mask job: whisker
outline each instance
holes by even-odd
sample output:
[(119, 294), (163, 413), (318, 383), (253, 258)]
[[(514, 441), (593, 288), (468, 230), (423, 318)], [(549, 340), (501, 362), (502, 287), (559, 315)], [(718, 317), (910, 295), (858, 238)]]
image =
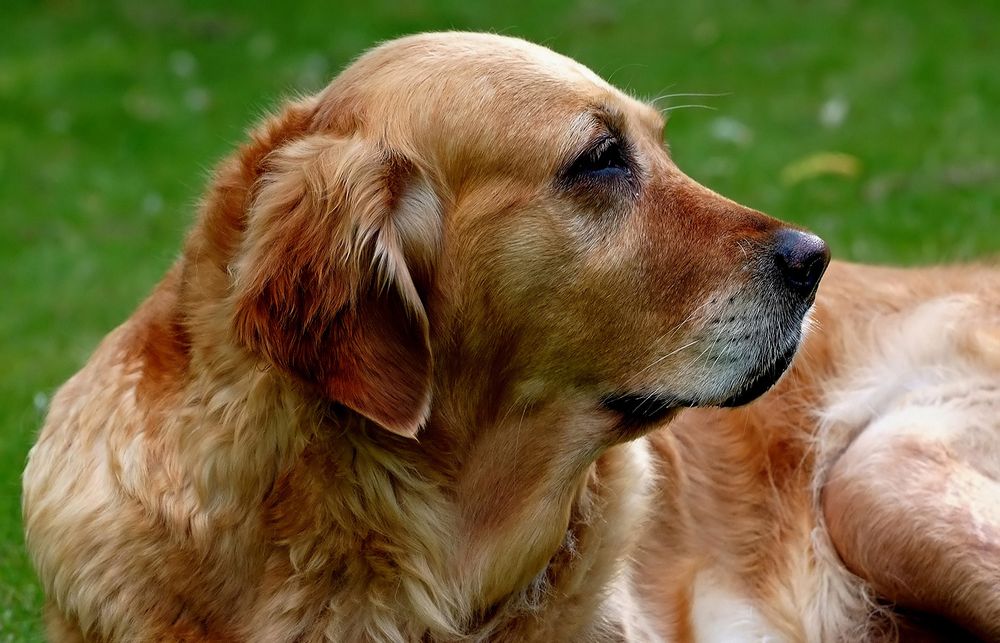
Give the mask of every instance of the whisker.
[(606, 82), (611, 83), (615, 75), (619, 72), (627, 68), (632, 67), (645, 67), (645, 65), (641, 63), (627, 63), (620, 66), (610, 73), (606, 78)]
[(666, 359), (675, 354), (689, 347), (699, 343), (701, 339), (695, 339), (681, 346), (658, 358), (635, 374), (637, 376), (654, 367)]
[(714, 335), (713, 342), (702, 351), (694, 361), (695, 363), (699, 362), (704, 357), (706, 353), (713, 349), (720, 343), (721, 339), (720, 335)]
[(675, 331), (680, 328), (687, 323), (693, 320), (696, 315), (705, 308), (709, 305), (717, 302), (714, 300), (706, 297), (705, 301), (691, 312), (682, 322), (675, 327)]
[(664, 94), (652, 99), (649, 101), (651, 105), (655, 106), (659, 101), (671, 98), (686, 97), (724, 97), (732, 95), (732, 92), (716, 93), (700, 93), (684, 92), (682, 93), (678, 93)]
[[(689, 323), (694, 320), (698, 313), (709, 305), (714, 302), (707, 298), (702, 304), (697, 307), (683, 320), (677, 324), (670, 330), (662, 334), (657, 338), (656, 342), (660, 341), (669, 335), (676, 332)], [(687, 348), (700, 342), (702, 338), (697, 338), (658, 358), (648, 365), (636, 373), (633, 377), (637, 377), (661, 362), (665, 359)]]
[(749, 260), (749, 255), (746, 249), (743, 244), (743, 240), (737, 240), (736, 243), (739, 248), (742, 252), (745, 258), (745, 259)]
[(678, 109), (691, 108), (699, 108), (713, 111), (717, 111), (716, 107), (700, 104), (684, 104), (680, 105), (670, 106), (663, 108), (661, 108), (660, 111), (665, 113), (673, 111)]
[(647, 403), (657, 395), (657, 391), (655, 390), (649, 392), (635, 408), (636, 412), (640, 411), (645, 405)]

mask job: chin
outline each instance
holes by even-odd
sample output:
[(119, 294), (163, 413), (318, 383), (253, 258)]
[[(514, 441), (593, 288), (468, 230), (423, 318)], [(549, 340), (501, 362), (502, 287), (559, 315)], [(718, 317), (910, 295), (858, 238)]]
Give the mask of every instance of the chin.
[(771, 363), (752, 376), (743, 388), (715, 406), (727, 408), (742, 406), (755, 400), (772, 388), (781, 378), (787, 370), (797, 351), (800, 342), (796, 342), (788, 349)]

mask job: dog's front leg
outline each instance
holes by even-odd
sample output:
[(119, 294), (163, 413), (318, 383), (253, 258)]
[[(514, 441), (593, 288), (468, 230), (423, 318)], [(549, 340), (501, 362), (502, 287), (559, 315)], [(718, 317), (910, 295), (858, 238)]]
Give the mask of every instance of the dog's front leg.
[(990, 640), (1000, 640), (1000, 483), (997, 476), (1000, 460), (989, 453), (1000, 434), (1000, 426), (991, 426), (988, 418), (936, 417), (929, 413), (914, 424), (914, 416), (884, 418), (865, 430), (835, 463), (823, 491), (823, 507), (830, 535), (846, 565), (855, 573), (868, 580), (879, 593), (903, 606), (940, 614)]

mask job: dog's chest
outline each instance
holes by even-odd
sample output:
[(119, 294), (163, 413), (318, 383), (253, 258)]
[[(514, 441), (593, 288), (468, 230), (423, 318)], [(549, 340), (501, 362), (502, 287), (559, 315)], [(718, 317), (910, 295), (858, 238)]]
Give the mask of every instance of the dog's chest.
[(788, 640), (770, 624), (749, 598), (717, 571), (705, 568), (697, 574), (692, 595), (690, 616), (694, 640), (700, 643), (751, 643), (778, 642)]

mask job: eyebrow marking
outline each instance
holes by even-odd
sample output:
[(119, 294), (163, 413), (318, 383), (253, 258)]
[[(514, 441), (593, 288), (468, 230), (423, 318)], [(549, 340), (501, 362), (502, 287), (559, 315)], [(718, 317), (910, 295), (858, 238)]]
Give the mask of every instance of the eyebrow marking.
[[(636, 157), (636, 152), (629, 129), (629, 120), (636, 120), (632, 114), (606, 104), (593, 104), (574, 119), (573, 129), (575, 135), (567, 150), (568, 155), (557, 175), (557, 184), (564, 190), (572, 190), (580, 187), (601, 188), (584, 190), (588, 197), (601, 199), (601, 193), (619, 192), (619, 196), (633, 200), (637, 197), (643, 170)], [(589, 181), (593, 178), (574, 173), (574, 169), (581, 160), (598, 152), (601, 146), (610, 142), (616, 146), (615, 155), (626, 174), (620, 181)]]
[(592, 115), (599, 124), (610, 130), (615, 134), (619, 134), (626, 129), (626, 119), (624, 114), (621, 110), (606, 104), (598, 104), (593, 107)]
[(562, 156), (576, 158), (592, 146), (595, 140), (599, 139), (603, 135), (610, 135), (623, 140), (623, 134), (626, 130), (624, 114), (612, 107), (602, 104), (592, 104), (576, 116), (571, 126), (572, 135), (567, 141), (562, 150)]

